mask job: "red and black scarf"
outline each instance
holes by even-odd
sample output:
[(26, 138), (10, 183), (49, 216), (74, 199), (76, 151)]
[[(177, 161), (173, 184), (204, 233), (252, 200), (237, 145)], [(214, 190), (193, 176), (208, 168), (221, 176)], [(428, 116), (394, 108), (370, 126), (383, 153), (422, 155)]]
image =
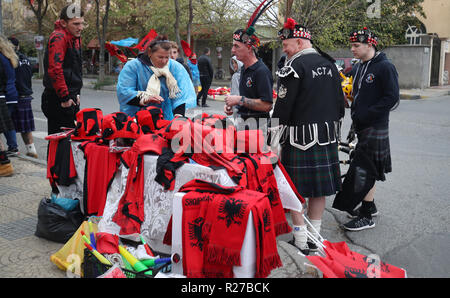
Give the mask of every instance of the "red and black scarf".
[(272, 269), (282, 266), (277, 250), (275, 231), (273, 227), (273, 216), (269, 201), (265, 194), (245, 189), (241, 186), (227, 187), (197, 179), (187, 183), (180, 188), (180, 192), (188, 192), (183, 198), (183, 217), (182, 221), (183, 249), (183, 264), (184, 274), (188, 277), (233, 277), (233, 266), (240, 266), (240, 254), (246, 230), (249, 212), (252, 211), (257, 237), (256, 253), (258, 262), (256, 277), (266, 277)]
[(61, 133), (59, 134), (51, 135), (45, 138), (50, 141), (49, 142), (47, 162), (47, 177), (52, 187), (56, 187), (56, 185), (60, 185), (67, 186), (73, 184), (77, 176), (76, 168), (74, 163), (70, 138), (71, 133)]
[(120, 153), (109, 152), (109, 146), (102, 145), (87, 141), (82, 143), (79, 147), (84, 153), (86, 162), (83, 189), (84, 206), (85, 214), (92, 215), (102, 216), (107, 196), (107, 192), (110, 185), (120, 164)]
[(144, 166), (142, 154), (133, 147), (130, 150), (126, 151), (122, 154), (121, 159), (124, 164), (129, 170), (125, 191), (119, 202), (118, 208), (112, 220), (121, 227), (120, 235), (139, 234), (141, 225), (144, 220)]

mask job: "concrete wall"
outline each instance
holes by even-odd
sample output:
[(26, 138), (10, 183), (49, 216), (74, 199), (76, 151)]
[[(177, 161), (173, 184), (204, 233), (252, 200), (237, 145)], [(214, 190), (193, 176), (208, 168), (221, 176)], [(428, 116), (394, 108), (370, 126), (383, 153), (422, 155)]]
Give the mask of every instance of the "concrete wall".
[(399, 82), (400, 88), (408, 89), (413, 88), (419, 88), (421, 89), (429, 87), (430, 77), (430, 46), (422, 45), (400, 45), (388, 47), (382, 51), (386, 53), (388, 58), (395, 66), (399, 75)]
[[(399, 82), (400, 88), (407, 89), (416, 88), (421, 89), (429, 87), (430, 77), (430, 46), (426, 45), (398, 45), (386, 48), (382, 50), (387, 56), (387, 57), (395, 66), (399, 75)], [(354, 57), (348, 48), (345, 48), (327, 52), (333, 57), (348, 58)]]

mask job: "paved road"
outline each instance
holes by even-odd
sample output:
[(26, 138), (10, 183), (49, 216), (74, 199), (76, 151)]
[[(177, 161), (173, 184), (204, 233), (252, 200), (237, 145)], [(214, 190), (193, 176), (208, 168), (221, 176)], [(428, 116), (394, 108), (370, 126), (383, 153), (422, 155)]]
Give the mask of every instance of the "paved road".
[[(348, 220), (342, 212), (331, 209), (332, 197), (327, 202), (326, 222), (323, 233), (326, 238), (337, 241), (344, 239), (354, 248), (364, 253), (377, 253), (382, 260), (406, 269), (410, 277), (450, 277), (450, 259), (447, 254), (447, 250), (450, 245), (450, 204), (448, 199), (450, 195), (449, 173), (450, 169), (450, 119), (447, 114), (450, 109), (450, 96), (417, 100), (402, 100), (398, 109), (391, 113), (390, 131), (393, 172), (387, 175), (387, 182), (377, 183), (376, 202), (381, 215), (375, 219), (376, 228), (371, 230), (344, 233), (338, 226)], [(115, 91), (101, 91), (85, 88), (82, 91), (81, 108), (100, 107), (105, 115), (119, 110)], [(40, 81), (33, 81), (34, 94), (33, 109), (36, 121), (35, 141), (40, 158), (45, 161), (47, 142), (43, 139), (46, 135), (46, 120), (40, 109), (40, 96), (42, 92), (42, 85)], [(208, 101), (210, 108), (202, 109), (198, 108), (188, 111), (188, 117), (202, 112), (221, 113), (223, 109), (223, 101)], [(348, 131), (350, 121), (348, 115), (344, 118), (344, 132)], [(23, 151), (23, 142), (18, 140)]]
[[(360, 232), (349, 232), (345, 234), (352, 243), (364, 247), (381, 256), (381, 260), (407, 269), (409, 277), (450, 277), (450, 259), (447, 254), (450, 243), (450, 187), (449, 183), (450, 163), (450, 119), (448, 115), (450, 108), (450, 96), (436, 98), (430, 98), (422, 100), (402, 100), (400, 106), (391, 114), (390, 123), (390, 135), (393, 172), (387, 175), (387, 181), (377, 184), (375, 200), (381, 215), (375, 218), (376, 228)], [(343, 214), (330, 208), (332, 201), (328, 201), (328, 208), (340, 223), (344, 223), (349, 220)], [(346, 125), (348, 121), (346, 116)]]

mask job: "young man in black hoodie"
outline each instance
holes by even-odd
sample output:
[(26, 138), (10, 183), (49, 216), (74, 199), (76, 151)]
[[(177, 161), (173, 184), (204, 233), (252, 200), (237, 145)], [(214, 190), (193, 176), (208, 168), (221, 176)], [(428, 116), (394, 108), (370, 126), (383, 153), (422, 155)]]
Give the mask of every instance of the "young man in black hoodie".
[[(352, 189), (356, 189), (359, 182), (363, 182), (360, 188), (366, 190), (357, 194), (363, 198), (361, 208), (354, 210), (346, 210), (353, 219), (342, 226), (347, 230), (357, 231), (375, 227), (372, 217), (378, 214), (374, 201), (375, 181), (385, 181), (385, 174), (392, 171), (389, 141), (389, 114), (393, 107), (399, 103), (399, 95), (398, 74), (394, 65), (389, 61), (384, 53), (377, 51), (378, 40), (375, 34), (365, 27), (361, 30), (355, 31), (350, 34), (351, 50), (355, 58), (362, 60), (356, 65), (355, 75), (353, 79), (353, 101), (351, 107), (351, 115), (358, 141), (355, 153), (365, 158), (354, 158), (353, 162), (364, 160), (357, 169)], [(339, 193), (335, 201), (339, 200)], [(366, 179), (360, 179), (363, 175)], [(345, 180), (343, 186), (345, 192)]]

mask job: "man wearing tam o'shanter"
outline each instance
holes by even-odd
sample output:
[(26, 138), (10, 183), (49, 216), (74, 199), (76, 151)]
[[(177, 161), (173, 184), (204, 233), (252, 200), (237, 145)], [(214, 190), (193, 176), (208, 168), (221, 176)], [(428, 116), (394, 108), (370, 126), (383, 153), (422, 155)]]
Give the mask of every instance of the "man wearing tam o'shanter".
[(288, 19), (278, 34), (283, 43), (283, 51), (287, 56), (283, 66), (276, 72), (279, 79), (277, 97), (271, 122), (273, 126), (278, 119), (280, 127), (281, 162), (296, 186), (298, 191), (303, 197), (308, 198), (307, 216), (313, 228), (306, 226), (302, 213), (291, 210), (291, 215), (293, 223), (293, 238), (289, 243), (295, 246), (304, 254), (317, 249), (316, 245), (307, 238), (308, 229), (317, 239), (321, 226), (321, 220), (325, 207), (326, 197), (336, 194), (341, 188), (341, 175), (338, 154), (338, 142), (340, 126), (340, 120), (344, 115), (344, 98), (338, 70), (332, 58), (318, 48), (313, 48), (311, 34), (309, 30), (292, 19)]
[[(365, 27), (363, 29), (351, 32), (349, 38), (354, 57), (361, 60), (354, 71), (352, 94), (354, 99), (351, 106), (351, 116), (358, 141), (355, 149), (355, 153), (344, 181), (342, 191), (338, 193), (333, 203), (333, 208), (348, 212), (353, 219), (342, 226), (347, 230), (358, 231), (375, 227), (372, 217), (378, 214), (374, 201), (375, 181), (385, 181), (385, 173), (392, 172), (389, 138), (389, 112), (399, 103), (399, 94), (398, 75), (395, 67), (387, 58), (385, 54), (377, 50), (378, 38), (372, 31)], [(362, 201), (361, 207), (355, 210), (356, 206)]]
[(236, 56), (236, 59), (243, 63), (241, 70), (239, 89), (239, 95), (231, 95), (226, 97), (224, 111), (228, 115), (233, 114), (233, 107), (236, 106), (238, 117), (244, 120), (253, 118), (259, 123), (258, 119), (269, 119), (269, 113), (272, 108), (273, 102), (273, 79), (270, 71), (260, 58), (257, 57), (256, 53), (260, 45), (260, 41), (255, 32), (254, 26), (257, 20), (272, 3), (274, 1), (262, 1), (249, 20), (245, 29), (239, 29), (234, 32), (233, 39), (232, 54)]

